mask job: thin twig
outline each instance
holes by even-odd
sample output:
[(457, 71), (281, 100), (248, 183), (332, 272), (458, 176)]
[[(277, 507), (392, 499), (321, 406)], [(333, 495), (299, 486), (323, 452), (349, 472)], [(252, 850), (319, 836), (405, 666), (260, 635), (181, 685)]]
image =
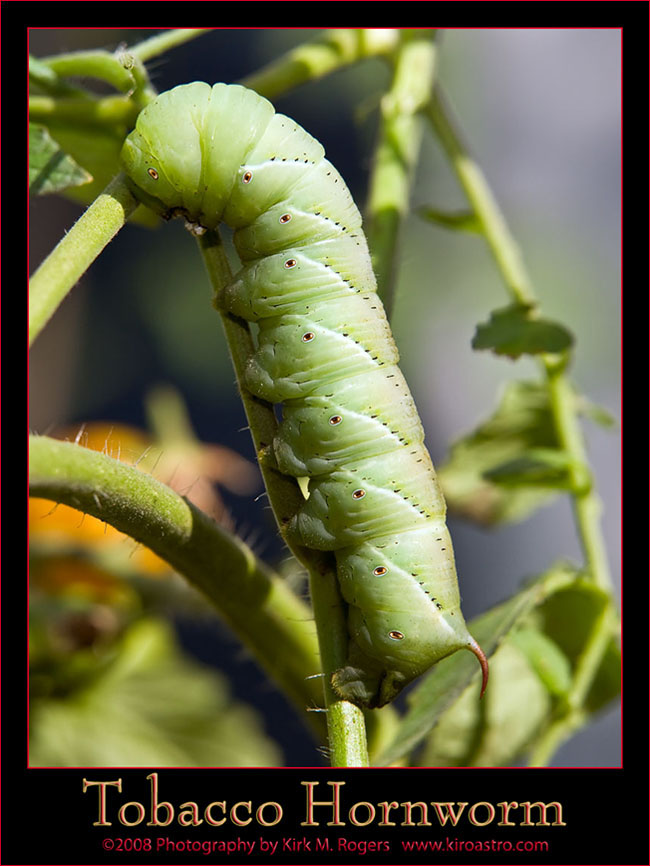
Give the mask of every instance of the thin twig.
[(397, 252), (403, 224), (410, 210), (411, 187), (419, 154), (422, 135), (422, 120), (420, 112), (430, 99), (434, 81), (435, 49), (433, 42), (435, 31), (404, 31), (391, 59), (393, 70), (392, 81), (380, 104), (380, 124), (369, 183), (368, 199), (366, 207), (366, 233), (377, 280), (377, 291), (390, 318), (394, 300)]
[[(543, 355), (540, 361), (547, 383), (553, 420), (559, 448), (569, 455), (570, 493), (572, 497), (578, 534), (583, 548), (587, 574), (594, 583), (610, 595), (610, 602), (606, 607), (607, 613), (596, 621), (589, 640), (588, 664), (579, 662), (573, 674), (573, 683), (568, 703), (558, 718), (552, 720), (541, 735), (533, 752), (533, 762), (546, 763), (560, 744), (584, 719), (582, 704), (611, 638), (614, 615), (614, 601), (605, 545), (600, 524), (601, 507), (588, 461), (584, 440), (577, 413), (577, 404), (571, 384), (566, 374), (570, 356), (564, 355)], [(433, 97), (426, 109), (426, 114), (445, 152), (472, 209), (512, 300), (527, 306), (537, 307), (537, 301), (531, 280), (507, 223), (477, 162), (473, 159), (440, 88), (436, 87)]]
[[(325, 702), (328, 709), (327, 717), (330, 750), (336, 766), (367, 766), (368, 760), (363, 712), (358, 707), (341, 700), (334, 694), (329, 682), (331, 673), (346, 661), (348, 641), (347, 626), (333, 560), (324, 553), (297, 547), (284, 539), (294, 555), (307, 569), (310, 576), (311, 595), (323, 667), (327, 675), (324, 679)], [(295, 480), (273, 468), (269, 460), (272, 442), (277, 432), (278, 424), (272, 405), (253, 396), (243, 384), (244, 369), (255, 347), (247, 323), (222, 311), (221, 316), (241, 395), (271, 506), (280, 530), (297, 511), (304, 500)], [(208, 231), (197, 238), (217, 301), (222, 291), (233, 279), (218, 232)]]

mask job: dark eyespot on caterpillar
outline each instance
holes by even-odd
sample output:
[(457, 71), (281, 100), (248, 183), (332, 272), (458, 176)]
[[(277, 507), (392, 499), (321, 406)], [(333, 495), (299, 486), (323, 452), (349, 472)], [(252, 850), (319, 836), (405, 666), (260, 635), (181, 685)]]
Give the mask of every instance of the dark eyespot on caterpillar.
[[(325, 157), (323, 146), (294, 122), (275, 112), (270, 102), (243, 86), (194, 82), (158, 95), (140, 114), (120, 156), (132, 190), (138, 199), (167, 218), (182, 215), (191, 226), (215, 230), (222, 221), (233, 228), (233, 241), (242, 265), (223, 295), (224, 312), (259, 324), (257, 347), (247, 370), (246, 387), (256, 396), (282, 406), (281, 421), (272, 446), (279, 472), (308, 483), (309, 495), (293, 518), (281, 521), (284, 538), (303, 547), (332, 552), (348, 614), (349, 647), (347, 662), (331, 676), (337, 695), (366, 708), (380, 707), (394, 699), (401, 689), (440, 660), (463, 648), (475, 654), (482, 666), (482, 695), (488, 678), (487, 658), (469, 632), (462, 616), (452, 546), (445, 523), (446, 506), (424, 443), (424, 434), (410, 393), (398, 366), (399, 357), (376, 286), (360, 214), (341, 176)], [(312, 347), (296, 349), (296, 332)], [(369, 497), (359, 482), (373, 487)], [(338, 329), (345, 323), (345, 341)]]

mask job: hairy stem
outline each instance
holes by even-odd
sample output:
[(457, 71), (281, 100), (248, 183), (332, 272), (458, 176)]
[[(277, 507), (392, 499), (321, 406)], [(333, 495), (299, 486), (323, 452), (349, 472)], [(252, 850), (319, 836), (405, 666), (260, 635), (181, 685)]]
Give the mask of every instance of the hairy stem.
[(106, 188), (66, 234), (39, 267), (29, 281), (29, 341), (30, 345), (50, 319), (64, 298), (83, 274), (120, 229), (139, 204), (128, 188), (124, 176), (120, 173)]
[[(324, 689), (331, 759), (334, 766), (366, 766), (368, 761), (363, 712), (357, 707), (336, 697), (329, 683), (332, 672), (343, 664), (347, 653), (348, 635), (344, 611), (332, 558), (326, 554), (289, 544), (289, 548), (309, 572), (312, 602), (324, 674)], [(243, 384), (244, 368), (254, 349), (248, 323), (227, 313), (220, 313), (233, 362), (241, 395), (270, 503), (280, 528), (294, 515), (304, 500), (295, 480), (277, 471), (272, 464), (272, 443), (277, 431), (277, 421), (272, 405), (252, 395)], [(231, 280), (231, 272), (218, 233), (206, 232), (197, 239), (214, 290), (217, 308), (219, 295)]]
[[(310, 675), (318, 668), (318, 650), (309, 608), (287, 588), (286, 582), (260, 561), (246, 545), (181, 496), (149, 475), (110, 457), (75, 444), (38, 436), (30, 436), (30, 495), (67, 504), (106, 522), (144, 544), (166, 561), (210, 600), (271, 676), (301, 710), (318, 703), (320, 691)], [(317, 714), (309, 714), (309, 721), (321, 734), (323, 727)]]

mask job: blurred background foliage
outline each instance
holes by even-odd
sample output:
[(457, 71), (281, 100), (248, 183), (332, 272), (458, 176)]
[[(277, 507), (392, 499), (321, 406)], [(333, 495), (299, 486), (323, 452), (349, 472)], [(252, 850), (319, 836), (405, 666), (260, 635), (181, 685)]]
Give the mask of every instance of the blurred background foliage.
[[(317, 764), (321, 756), (290, 708), (196, 595), (152, 555), (104, 525), (59, 506), (35, 500), (29, 522), (33, 548), (31, 661), (33, 694), (31, 762), (38, 765), (93, 764), (220, 765)], [(138, 461), (254, 544), (256, 552), (283, 569), (285, 556), (265, 502), (227, 351), (202, 264), (180, 221), (149, 227), (134, 224), (123, 229), (64, 302), (30, 352), (30, 427), (35, 431), (64, 437)], [(454, 30), (439, 34), (439, 75), (524, 253), (544, 312), (572, 330), (577, 346), (572, 376), (592, 402), (617, 419), (620, 396), (620, 32), (606, 29)], [(420, 206), (459, 210), (466, 206), (434, 139), (425, 134), (413, 199), (414, 210), (403, 236), (392, 327), (427, 434), (428, 446), (454, 501), (450, 520), (466, 616), (471, 617), (516, 592), (522, 577), (543, 571), (551, 558), (581, 558), (567, 497), (545, 496), (538, 486), (529, 495), (549, 502), (533, 514), (526, 495), (504, 515), (489, 497), (491, 518), (462, 509), (468, 469), (452, 444), (480, 424), (489, 432), (501, 406), (520, 387), (511, 381), (537, 378), (532, 359), (507, 360), (470, 348), (474, 330), (505, 299), (499, 277), (480, 239), (434, 226), (414, 214)], [(321, 140), (362, 210), (376, 127), (376, 107), (389, 75), (380, 60), (372, 59), (298, 88), (275, 104)], [(235, 82), (314, 33), (281, 28), (272, 30), (215, 30), (146, 65), (158, 90), (194, 80)], [(619, 435), (587, 420), (585, 430), (598, 487), (605, 505), (604, 530), (616, 583), (620, 576)], [(554, 766), (617, 765), (620, 759), (618, 711), (614, 707), (556, 752)], [(34, 270), (81, 212), (78, 203), (46, 195), (30, 205), (30, 271)], [(148, 30), (31, 30), (30, 53), (38, 58), (58, 52), (135, 43), (157, 32)], [(522, 665), (522, 648), (505, 646), (495, 688)], [(163, 700), (181, 681), (188, 690), (181, 709)], [(113, 736), (95, 753), (97, 718)], [(97, 155), (117, 151), (118, 141), (98, 140)], [(454, 762), (433, 739), (428, 757)], [(447, 724), (459, 729), (457, 754), (463, 754), (463, 728), (455, 714)], [(544, 413), (529, 392), (521, 411)], [(116, 694), (128, 712), (116, 719), (110, 712)], [(531, 705), (546, 698), (531, 681)], [(79, 186), (75, 196), (87, 196), (90, 187)]]

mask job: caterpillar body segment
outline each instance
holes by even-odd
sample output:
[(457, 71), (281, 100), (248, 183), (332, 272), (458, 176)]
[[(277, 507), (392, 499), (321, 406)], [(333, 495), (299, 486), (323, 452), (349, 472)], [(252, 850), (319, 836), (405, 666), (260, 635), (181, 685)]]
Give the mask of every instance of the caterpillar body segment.
[(164, 93), (143, 110), (122, 151), (122, 163), (138, 198), (165, 216), (183, 215), (189, 222), (212, 229), (223, 221), (234, 229), (233, 242), (243, 265), (219, 299), (221, 307), (258, 325), (257, 347), (245, 371), (245, 387), (259, 397), (282, 406), (282, 419), (272, 448), (279, 471), (299, 479), (306, 500), (284, 530), (288, 539), (311, 549), (333, 552), (342, 594), (348, 607), (349, 653), (347, 664), (333, 674), (332, 683), (339, 695), (364, 707), (379, 707), (394, 699), (402, 688), (438, 661), (460, 649), (470, 649), (481, 662), (484, 689), (488, 672), (486, 658), (468, 631), (461, 612), (452, 545), (445, 523), (445, 503), (427, 450), (418, 413), (398, 364), (399, 357), (377, 289), (359, 212), (338, 171), (325, 159), (323, 147), (294, 121), (275, 112), (269, 101), (238, 85), (192, 83)]

